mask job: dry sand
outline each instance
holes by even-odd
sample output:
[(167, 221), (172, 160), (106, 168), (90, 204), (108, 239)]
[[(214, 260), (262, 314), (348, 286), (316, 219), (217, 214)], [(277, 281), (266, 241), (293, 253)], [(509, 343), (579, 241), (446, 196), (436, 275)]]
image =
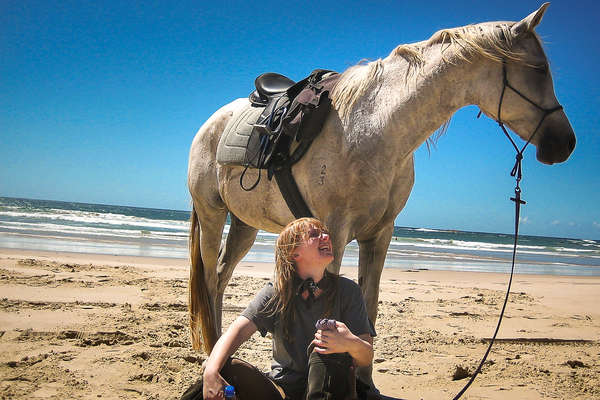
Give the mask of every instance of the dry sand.
[[(205, 355), (191, 350), (187, 325), (187, 262), (182, 260), (42, 252), (0, 249), (0, 397), (4, 399), (61, 398), (177, 399), (196, 378)], [(468, 380), (452, 378), (459, 365), (473, 372), (483, 354), (495, 327), (508, 277), (503, 274), (388, 270), (383, 272), (375, 343), (374, 380), (384, 395), (399, 399), (451, 399)], [(468, 399), (600, 399), (600, 277), (578, 277), (517, 275), (499, 337), (482, 372), (463, 398)], [(272, 264), (244, 263), (237, 268), (226, 292), (224, 326), (228, 325), (272, 275)], [(256, 334), (237, 352), (238, 356), (264, 369), (269, 367), (270, 341)], [(351, 278), (356, 278), (356, 268), (343, 268), (342, 273)]]

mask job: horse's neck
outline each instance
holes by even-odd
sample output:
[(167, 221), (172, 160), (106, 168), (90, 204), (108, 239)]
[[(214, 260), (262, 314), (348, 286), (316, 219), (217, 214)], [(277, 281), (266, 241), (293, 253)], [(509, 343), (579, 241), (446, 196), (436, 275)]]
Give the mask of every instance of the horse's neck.
[(374, 108), (380, 119), (386, 120), (383, 134), (387, 137), (384, 141), (395, 143), (395, 149), (399, 154), (407, 156), (413, 153), (434, 132), (443, 124), (451, 118), (452, 114), (460, 108), (473, 102), (473, 88), (478, 77), (476, 63), (459, 62), (450, 64), (441, 61), (441, 56), (439, 50), (431, 52), (432, 56), (427, 59), (418, 73), (407, 79), (408, 62), (397, 56), (391, 56), (384, 60), (384, 69), (381, 86), (376, 97)]

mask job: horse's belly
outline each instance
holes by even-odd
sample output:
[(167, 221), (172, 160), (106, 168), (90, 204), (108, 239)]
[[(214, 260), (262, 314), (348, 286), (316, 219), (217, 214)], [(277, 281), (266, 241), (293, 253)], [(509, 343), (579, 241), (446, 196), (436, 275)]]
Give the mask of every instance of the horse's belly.
[(266, 172), (253, 169), (246, 170), (242, 181), (244, 188), (249, 188), (260, 178), (259, 184), (253, 190), (244, 190), (240, 182), (240, 178), (245, 168), (240, 167), (231, 167), (221, 166), (218, 172), (220, 184), (219, 188), (220, 194), (229, 211), (245, 223), (255, 228), (275, 233), (280, 232), (294, 217), (283, 199), (274, 179), (268, 181)]

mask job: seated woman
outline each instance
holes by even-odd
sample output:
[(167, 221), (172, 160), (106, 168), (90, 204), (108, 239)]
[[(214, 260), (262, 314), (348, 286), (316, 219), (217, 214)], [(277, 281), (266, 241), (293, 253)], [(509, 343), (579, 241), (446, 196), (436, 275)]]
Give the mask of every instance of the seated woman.
[[(359, 287), (352, 281), (329, 272), (325, 269), (333, 260), (332, 244), (326, 228), (321, 222), (313, 218), (302, 218), (287, 225), (278, 237), (276, 249), (275, 284), (270, 283), (260, 291), (249, 305), (218, 340), (205, 364), (203, 379), (203, 399), (223, 399), (223, 387), (241, 373), (232, 373), (230, 356), (258, 330), (264, 337), (270, 331), (273, 339), (273, 360), (268, 383), (276, 389), (276, 396), (283, 399), (354, 398), (354, 366), (370, 366), (373, 356), (372, 338), (376, 334), (368, 319), (365, 304)], [(254, 388), (235, 387), (241, 399)], [(335, 319), (324, 326), (315, 327), (316, 322), (322, 318)], [(261, 379), (245, 380), (256, 385)], [(237, 386), (243, 385), (238, 378)]]

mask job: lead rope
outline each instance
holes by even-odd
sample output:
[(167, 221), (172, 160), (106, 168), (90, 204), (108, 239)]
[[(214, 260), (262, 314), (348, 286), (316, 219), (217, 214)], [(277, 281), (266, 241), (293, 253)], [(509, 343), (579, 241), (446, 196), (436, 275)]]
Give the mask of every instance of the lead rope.
[(480, 363), (468, 382), (463, 388), (452, 400), (458, 400), (473, 382), (481, 370), (493, 345), (500, 327), (509, 296), (513, 277), (516, 260), (516, 254), (518, 238), (520, 211), (521, 204), (526, 204), (526, 202), (520, 199), (521, 191), (519, 184), (521, 179), (521, 169), (522, 153), (518, 151), (515, 166), (511, 172), (511, 176), (516, 176), (515, 197), (511, 197), (510, 200), (515, 202), (515, 217), (514, 240), (512, 262), (510, 276), (504, 301), (496, 328), (489, 345)]
[[(503, 86), (498, 107), (498, 118), (496, 121), (516, 151), (516, 160), (510, 175), (516, 179), (515, 196), (509, 199), (515, 203), (515, 217), (514, 240), (511, 271), (505, 298), (498, 321), (494, 334), (486, 351), (480, 363), (468, 382), (458, 394), (452, 400), (458, 400), (473, 382), (481, 370), (493, 345), (500, 327), (509, 296), (515, 267), (518, 238), (520, 214), (520, 206), (527, 203), (521, 199), (520, 183), (522, 176), (522, 166), (523, 152), (536, 134), (545, 119), (549, 114), (562, 109), (561, 104), (552, 108), (545, 108), (540, 106), (515, 88), (510, 84), (507, 77), (506, 60), (502, 60), (503, 82)], [(505, 92), (507, 87), (511, 89), (522, 98), (543, 112), (541, 119), (527, 141), (520, 150), (510, 135), (505, 127), (501, 117), (502, 106)], [(480, 110), (477, 119), (482, 114)]]

